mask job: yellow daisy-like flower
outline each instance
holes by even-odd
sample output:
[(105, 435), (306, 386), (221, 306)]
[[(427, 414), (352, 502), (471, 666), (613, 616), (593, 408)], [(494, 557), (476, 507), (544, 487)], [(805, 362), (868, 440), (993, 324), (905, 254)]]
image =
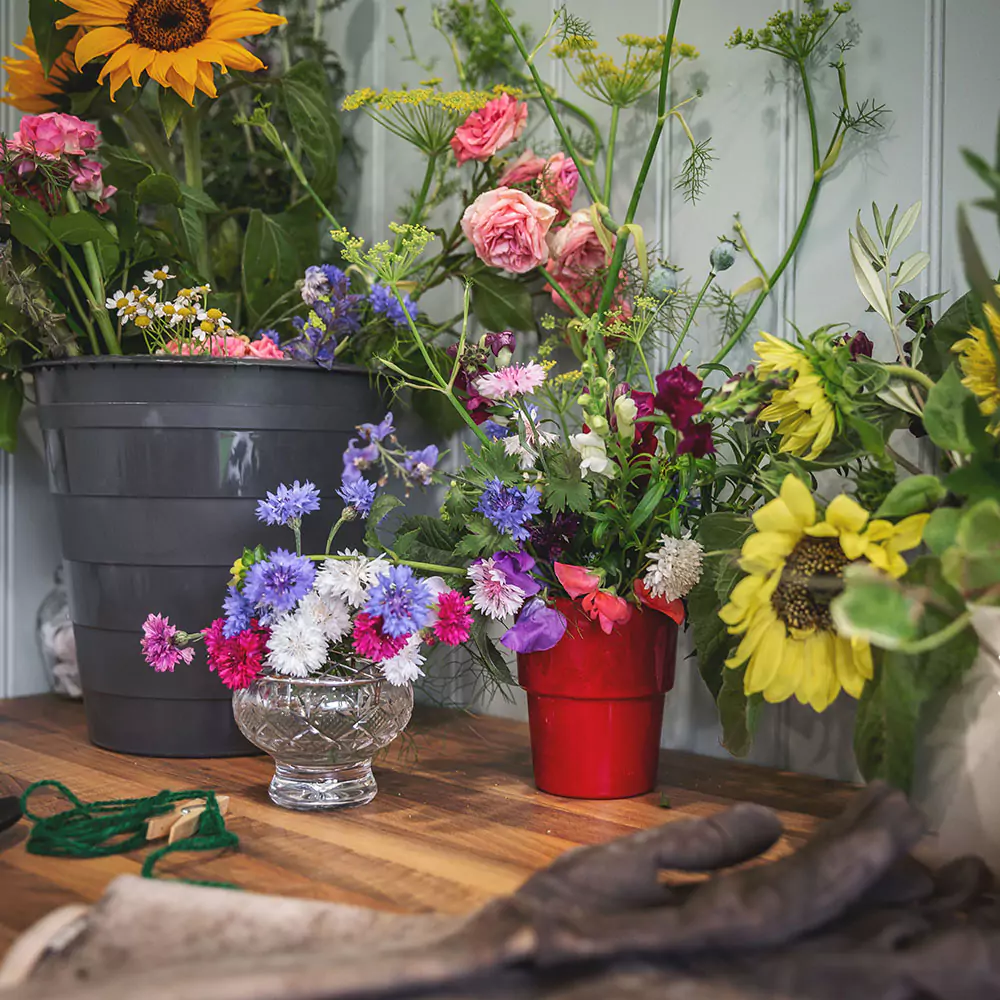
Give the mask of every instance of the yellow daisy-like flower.
[(59, 20), (56, 26), (77, 25), (90, 29), (77, 44), (75, 53), (76, 65), (81, 68), (96, 57), (109, 56), (98, 78), (100, 83), (109, 78), (111, 99), (129, 77), (137, 87), (144, 72), (161, 86), (174, 90), (191, 105), (196, 88), (214, 99), (217, 95), (213, 65), (218, 65), (223, 74), (231, 68), (251, 72), (264, 68), (263, 62), (238, 43), (239, 38), (265, 33), (273, 27), (287, 23), (285, 17), (257, 10), (258, 0), (64, 0), (76, 13)]
[(744, 682), (746, 694), (761, 693), (768, 702), (780, 702), (792, 697), (821, 713), (833, 702), (842, 689), (856, 699), (873, 673), (871, 649), (867, 641), (842, 637), (834, 629), (829, 605), (842, 589), (842, 573), (848, 564), (863, 560), (898, 579), (908, 567), (900, 553), (918, 546), (929, 514), (914, 514), (895, 525), (885, 520), (869, 520), (869, 513), (846, 494), (833, 499), (820, 521), (811, 492), (796, 476), (788, 475), (781, 486), (780, 495), (753, 514), (756, 531), (743, 545), (739, 566), (749, 574), (737, 583), (720, 615), (731, 634), (743, 636), (727, 667), (738, 668), (747, 663)]
[(758, 416), (759, 421), (778, 423), (777, 431), (781, 439), (779, 450), (810, 459), (817, 459), (830, 444), (836, 429), (836, 413), (825, 391), (823, 381), (806, 353), (795, 345), (763, 332), (764, 340), (755, 344), (755, 351), (761, 359), (757, 367), (758, 376), (764, 377), (783, 372), (794, 372), (795, 376), (789, 388), (776, 390), (769, 405)]
[[(994, 414), (1000, 404), (1000, 381), (995, 358), (988, 340), (988, 333), (979, 327), (972, 327), (967, 337), (954, 343), (951, 350), (959, 355), (958, 363), (963, 375), (962, 383), (978, 397), (981, 412), (988, 417)], [(983, 308), (993, 336), (1000, 341), (1000, 317), (988, 303)], [(994, 433), (1000, 433), (1000, 427), (994, 429)], [(996, 286), (999, 294), (1000, 286)]]
[(35, 114), (57, 110), (58, 104), (53, 98), (65, 91), (71, 78), (79, 74), (73, 58), (77, 42), (83, 33), (79, 32), (70, 40), (64, 51), (54, 63), (47, 78), (36, 49), (33, 33), (29, 28), (21, 45), (14, 45), (15, 50), (23, 54), (24, 58), (9, 56), (3, 57), (2, 64), (7, 75), (2, 102), (13, 106), (26, 113)]

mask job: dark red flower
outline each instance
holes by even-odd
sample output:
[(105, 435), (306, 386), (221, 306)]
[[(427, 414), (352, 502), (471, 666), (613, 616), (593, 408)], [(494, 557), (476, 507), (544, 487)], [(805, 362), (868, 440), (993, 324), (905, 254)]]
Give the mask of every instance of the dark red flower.
[(500, 332), (491, 332), (486, 334), (483, 339), (483, 343), (492, 351), (494, 357), (498, 356), (503, 349), (513, 350), (515, 343), (515, 337), (513, 332), (508, 330)]
[(866, 335), (863, 331), (857, 331), (853, 337), (845, 334), (843, 339), (843, 343), (848, 346), (853, 360), (856, 360), (860, 356), (873, 357), (874, 344)]
[(691, 453), (697, 459), (715, 451), (712, 436), (712, 427), (710, 421), (702, 421), (697, 423), (690, 423), (682, 433), (676, 449), (677, 454)]
[(683, 433), (704, 407), (697, 397), (702, 388), (702, 381), (698, 376), (684, 365), (679, 365), (656, 376), (656, 393), (654, 401), (655, 406), (667, 414), (676, 430)]

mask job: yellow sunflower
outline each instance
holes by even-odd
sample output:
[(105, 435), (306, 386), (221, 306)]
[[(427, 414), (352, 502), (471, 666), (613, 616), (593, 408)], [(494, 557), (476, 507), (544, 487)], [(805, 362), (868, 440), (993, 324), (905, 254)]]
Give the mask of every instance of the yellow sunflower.
[(13, 106), (26, 113), (35, 114), (58, 110), (58, 103), (50, 98), (64, 92), (71, 77), (76, 76), (78, 72), (73, 56), (77, 42), (84, 32), (78, 31), (55, 62), (46, 78), (35, 44), (33, 33), (29, 28), (21, 45), (14, 45), (15, 49), (23, 54), (24, 58), (9, 56), (3, 57), (2, 64), (7, 75), (2, 102)]
[(775, 374), (792, 371), (796, 374), (789, 388), (775, 391), (770, 404), (760, 413), (758, 420), (767, 422), (778, 421), (777, 431), (781, 438), (779, 450), (810, 459), (818, 458), (831, 442), (836, 428), (836, 416), (835, 411), (825, 392), (823, 382), (806, 353), (795, 345), (763, 332), (764, 340), (755, 344), (755, 351), (761, 359), (757, 366), (758, 375), (764, 377)]
[[(956, 342), (951, 349), (959, 355), (958, 363), (963, 375), (962, 383), (978, 397), (981, 412), (988, 417), (994, 414), (1000, 404), (1000, 381), (995, 358), (988, 340), (988, 334), (982, 328), (972, 327), (969, 331), (968, 337)], [(1000, 317), (990, 305), (984, 305), (984, 311), (993, 336), (1000, 341)], [(1000, 425), (993, 431), (1000, 434)], [(996, 288), (1000, 294), (1000, 286)]]
[(847, 564), (864, 560), (898, 579), (908, 567), (900, 553), (919, 545), (928, 514), (913, 515), (894, 525), (884, 520), (869, 521), (869, 513), (847, 495), (837, 496), (827, 508), (823, 520), (818, 520), (815, 502), (807, 487), (796, 476), (786, 476), (779, 497), (764, 505), (753, 517), (756, 532), (744, 542), (739, 565), (749, 574), (737, 583), (720, 615), (731, 634), (743, 636), (727, 667), (737, 668), (747, 663), (744, 681), (746, 694), (761, 692), (768, 702), (781, 702), (792, 696), (820, 713), (834, 701), (842, 688), (856, 699), (872, 675), (872, 656), (868, 641), (841, 637), (834, 629), (829, 605), (842, 589), (842, 574)]
[(284, 17), (257, 10), (258, 0), (64, 0), (76, 13), (59, 20), (56, 26), (79, 25), (89, 29), (76, 46), (76, 65), (81, 68), (95, 57), (110, 56), (99, 74), (99, 82), (109, 77), (111, 99), (129, 77), (138, 86), (144, 71), (161, 86), (173, 89), (192, 105), (195, 89), (216, 98), (213, 63), (225, 74), (231, 68), (252, 72), (264, 68), (263, 62), (236, 41), (244, 37), (263, 33), (287, 22)]

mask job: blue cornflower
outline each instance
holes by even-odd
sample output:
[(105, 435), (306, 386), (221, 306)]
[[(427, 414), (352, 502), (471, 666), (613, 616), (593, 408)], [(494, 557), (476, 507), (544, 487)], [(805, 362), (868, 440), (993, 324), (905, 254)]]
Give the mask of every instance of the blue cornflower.
[(491, 419), (486, 419), (480, 427), (486, 435), (492, 440), (499, 440), (507, 437), (511, 433), (509, 428)]
[(288, 525), (293, 521), (300, 521), (303, 516), (319, 509), (319, 491), (308, 479), (302, 484), (296, 479), (291, 487), (284, 484), (279, 485), (276, 492), (268, 492), (266, 499), (259, 501), (256, 513), (257, 519), (269, 525)]
[(435, 467), (439, 457), (439, 449), (433, 444), (419, 450), (409, 452), (404, 461), (404, 469), (412, 475), (413, 479), (425, 485), (430, 484)]
[(312, 306), (323, 297), (342, 298), (348, 294), (349, 288), (349, 280), (344, 271), (330, 264), (307, 267), (301, 283), (301, 294), (303, 302), (308, 305)]
[(370, 513), (376, 493), (376, 485), (363, 478), (350, 479), (345, 476), (341, 488), (337, 490), (337, 494), (347, 506), (353, 507), (362, 518), (367, 518)]
[(358, 447), (358, 438), (349, 440), (348, 448), (343, 452), (343, 481), (354, 481), (362, 478), (361, 470), (366, 468), (379, 458), (379, 448), (377, 443), (372, 443), (364, 447)]
[(397, 637), (411, 634), (428, 625), (431, 619), (430, 606), (435, 596), (426, 582), (415, 575), (413, 569), (407, 566), (396, 566), (390, 568), (376, 580), (370, 589), (365, 609), (368, 614), (381, 616), (383, 621), (382, 628), (386, 635)]
[(501, 533), (510, 535), (515, 541), (523, 541), (529, 538), (529, 531), (524, 525), (534, 516), (540, 513), (540, 491), (534, 487), (527, 487), (523, 490), (503, 484), (498, 477), (487, 481), (482, 495), (475, 509), (484, 514), (487, 518)]
[(290, 611), (311, 589), (315, 578), (315, 566), (311, 560), (279, 548), (271, 553), (266, 561), (255, 563), (248, 569), (244, 584), (243, 596), (255, 606), (263, 606), (267, 610), (279, 613)]
[(297, 360), (311, 361), (328, 370), (332, 368), (335, 361), (335, 351), (337, 344), (336, 336), (329, 333), (319, 317), (312, 313), (308, 322), (299, 317), (294, 317), (291, 322), (300, 335), (282, 346), (289, 356)]
[(374, 284), (368, 297), (373, 310), (377, 314), (383, 315), (396, 326), (402, 326), (407, 325), (407, 315), (414, 320), (418, 313), (418, 307), (409, 295), (403, 295), (402, 305), (397, 298), (391, 288), (380, 284)]
[(364, 440), (375, 442), (380, 442), (389, 436), (395, 433), (395, 429), (393, 425), (393, 415), (390, 410), (379, 424), (364, 423), (358, 426), (358, 430)]
[(223, 603), (226, 620), (223, 629), (223, 635), (227, 638), (232, 638), (250, 627), (251, 619), (255, 617), (255, 610), (252, 602), (234, 586), (230, 586), (228, 594)]

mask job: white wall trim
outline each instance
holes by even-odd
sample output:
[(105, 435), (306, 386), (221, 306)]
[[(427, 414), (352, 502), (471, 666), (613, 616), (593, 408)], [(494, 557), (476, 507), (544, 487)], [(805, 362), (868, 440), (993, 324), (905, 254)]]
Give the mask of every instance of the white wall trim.
[(943, 182), (945, 73), (945, 0), (925, 0), (924, 91), (922, 141), (922, 216), (921, 243), (930, 255), (931, 262), (921, 279), (921, 295), (925, 296), (942, 288), (944, 283), (943, 238)]

